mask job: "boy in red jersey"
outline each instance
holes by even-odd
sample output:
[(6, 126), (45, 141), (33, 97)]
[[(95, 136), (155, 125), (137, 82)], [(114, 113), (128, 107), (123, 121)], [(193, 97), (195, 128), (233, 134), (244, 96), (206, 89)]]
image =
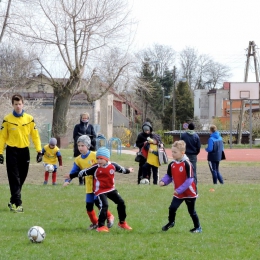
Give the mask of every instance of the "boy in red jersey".
[(201, 233), (202, 231), (199, 220), (198, 216), (195, 210), (195, 205), (197, 194), (196, 185), (194, 181), (194, 177), (193, 168), (188, 158), (185, 154), (186, 145), (184, 141), (180, 140), (173, 143), (172, 148), (172, 155), (174, 160), (168, 165), (167, 174), (162, 178), (160, 182), (160, 186), (165, 186), (172, 182), (174, 183), (174, 194), (169, 210), (168, 223), (164, 226), (162, 228), (163, 231), (167, 231), (170, 227), (171, 229), (175, 224), (175, 220), (176, 212), (180, 205), (185, 201), (190, 215), (192, 219), (194, 226), (189, 232), (196, 233)]
[(107, 198), (113, 201), (117, 206), (119, 220), (118, 227), (128, 230), (132, 230), (132, 228), (127, 224), (125, 220), (126, 216), (126, 208), (125, 203), (115, 188), (114, 179), (114, 173), (118, 172), (126, 174), (133, 172), (133, 168), (125, 168), (113, 162), (113, 163), (109, 162), (110, 157), (110, 153), (108, 149), (104, 147), (102, 147), (97, 150), (96, 156), (98, 164), (95, 164), (89, 168), (83, 170), (78, 173), (73, 173), (65, 175), (65, 178), (72, 179), (76, 177), (80, 177), (92, 175), (94, 178), (94, 192), (99, 202), (100, 209), (98, 223), (98, 227), (95, 231), (102, 232), (109, 232), (109, 229), (105, 225), (105, 221), (107, 217), (108, 206), (108, 202)]
[[(66, 175), (67, 177), (71, 174), (75, 174), (77, 178), (79, 173), (79, 172), (84, 169), (88, 168), (97, 163), (96, 152), (90, 151), (91, 143), (91, 139), (86, 135), (82, 135), (77, 139), (78, 148), (80, 155), (76, 157), (72, 168), (70, 174)], [(99, 204), (97, 200), (95, 200), (95, 196), (93, 190), (93, 176), (89, 175), (90, 176), (85, 176), (86, 199), (86, 211), (92, 223), (88, 229), (91, 230), (98, 228), (98, 219), (94, 210), (94, 203), (100, 210)], [(107, 227), (110, 228), (114, 225), (114, 217), (109, 210), (107, 213)], [(67, 186), (71, 182), (71, 178), (67, 178), (62, 186)]]

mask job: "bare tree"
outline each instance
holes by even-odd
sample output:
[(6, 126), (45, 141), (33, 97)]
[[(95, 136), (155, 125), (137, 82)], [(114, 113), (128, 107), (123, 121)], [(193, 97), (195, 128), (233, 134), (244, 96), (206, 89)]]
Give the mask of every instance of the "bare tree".
[(175, 61), (176, 52), (169, 46), (157, 44), (152, 45), (154, 46), (142, 50), (136, 54), (137, 58), (141, 61), (149, 61), (150, 65), (154, 70), (158, 76), (163, 77), (165, 71), (174, 65)]
[(21, 84), (36, 71), (36, 63), (35, 58), (31, 52), (27, 53), (19, 47), (11, 46), (10, 44), (6, 45), (2, 44), (0, 47), (0, 80), (1, 86), (7, 89), (12, 87), (18, 84)]
[(192, 83), (196, 82), (196, 70), (198, 63), (198, 52), (196, 49), (189, 47), (184, 48), (179, 54), (179, 58), (181, 67), (180, 72), (181, 70), (182, 77), (185, 77), (187, 80), (188, 84), (192, 90), (193, 88), (194, 90), (194, 84)]
[(0, 37), (0, 43), (1, 43), (5, 32), (7, 27), (9, 16), (11, 6), (11, 2), (13, 1), (9, 0), (7, 2), (6, 9), (2, 8), (0, 8), (1, 10), (5, 10), (6, 11), (2, 11), (4, 12), (0, 14), (0, 19), (2, 26), (1, 24)]
[[(131, 26), (132, 22), (129, 18), (129, 13), (126, 0), (58, 0), (54, 1), (50, 0), (35, 0), (24, 4), (13, 17), (15, 21), (10, 27), (13, 33), (20, 37), (25, 41), (32, 44), (41, 50), (44, 56), (47, 52), (52, 52), (53, 56), (57, 55), (64, 67), (64, 74), (68, 80), (59, 81), (55, 80), (55, 75), (48, 69), (48, 65), (44, 60), (39, 58), (39, 61), (51, 80), (51, 84), (54, 90), (53, 126), (52, 130), (55, 137), (59, 137), (65, 135), (67, 130), (66, 119), (71, 99), (77, 92), (81, 90), (81, 85), (84, 74), (90, 75), (88, 79), (90, 83), (91, 75), (94, 75), (94, 65), (104, 52), (114, 44), (118, 45), (123, 44), (123, 40), (129, 39), (129, 33), (126, 29), (127, 26)], [(112, 82), (104, 88), (100, 88), (98, 95), (92, 95), (87, 85), (84, 89), (88, 101), (92, 102), (105, 94), (114, 82)], [(115, 82), (128, 63), (123, 63), (118, 69), (117, 74), (114, 78)]]
[(208, 79), (211, 84), (209, 85), (211, 90), (222, 86), (224, 81), (228, 81), (227, 80), (230, 75), (230, 68), (224, 65), (217, 62), (211, 62), (210, 66), (208, 67), (207, 74)]
[(227, 80), (230, 75), (230, 68), (220, 63), (214, 61), (210, 56), (203, 54), (199, 55), (196, 49), (190, 47), (186, 47), (185, 49), (181, 51), (179, 55), (180, 59), (181, 70), (181, 75), (187, 79), (189, 85), (192, 90), (199, 88), (206, 88), (211, 89), (221, 87), (223, 83), (223, 81)]

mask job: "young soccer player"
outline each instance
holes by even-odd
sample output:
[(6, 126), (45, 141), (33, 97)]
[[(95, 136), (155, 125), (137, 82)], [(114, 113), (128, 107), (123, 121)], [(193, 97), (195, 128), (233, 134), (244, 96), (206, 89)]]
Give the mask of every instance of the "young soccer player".
[(113, 163), (109, 162), (110, 157), (110, 153), (108, 149), (104, 147), (102, 147), (97, 150), (96, 156), (98, 164), (96, 164), (87, 169), (83, 170), (78, 173), (73, 173), (65, 175), (65, 178), (72, 179), (79, 176), (94, 176), (94, 192), (99, 202), (100, 208), (98, 223), (98, 227), (95, 231), (102, 232), (109, 232), (109, 229), (105, 226), (105, 222), (107, 214), (108, 208), (108, 198), (113, 201), (117, 206), (117, 208), (119, 219), (118, 227), (128, 230), (133, 230), (125, 221), (126, 217), (126, 208), (125, 203), (115, 188), (114, 179), (114, 173), (118, 172), (126, 174), (132, 172), (133, 172), (133, 168), (125, 168), (113, 162)]
[[(78, 146), (78, 150), (80, 151), (80, 155), (76, 157), (72, 168), (70, 174), (66, 175), (67, 177), (63, 186), (67, 186), (71, 181), (69, 176), (74, 174), (77, 178), (80, 171), (84, 169), (88, 168), (97, 163), (96, 152), (90, 151), (91, 144), (91, 140), (88, 135), (83, 135), (78, 138), (77, 142)], [(89, 230), (98, 228), (98, 219), (94, 210), (94, 202), (99, 209), (99, 202), (93, 198), (95, 197), (93, 190), (93, 176), (85, 176), (86, 199), (86, 211), (89, 217), (92, 224), (90, 225)], [(114, 216), (108, 210), (106, 215), (107, 223), (107, 227), (110, 228), (113, 226), (114, 220)]]
[(176, 212), (179, 207), (184, 200), (186, 204), (190, 215), (192, 219), (194, 226), (189, 232), (196, 233), (201, 233), (202, 231), (199, 220), (198, 216), (195, 210), (195, 204), (197, 196), (196, 185), (194, 180), (193, 169), (190, 162), (188, 158), (185, 154), (185, 150), (186, 146), (185, 142), (181, 140), (182, 141), (175, 141), (172, 146), (172, 156), (174, 160), (168, 165), (167, 174), (162, 178), (160, 182), (160, 186), (165, 186), (172, 182), (174, 183), (174, 192), (172, 201), (169, 210), (168, 223), (164, 226), (162, 228), (163, 231), (167, 231), (170, 227), (171, 229), (175, 224), (175, 220)]
[[(53, 165), (54, 169), (54, 170), (52, 173), (52, 185), (56, 185), (57, 175), (57, 161), (59, 162), (59, 166), (62, 171), (62, 158), (60, 150), (57, 146), (57, 142), (56, 138), (51, 138), (49, 142), (49, 144), (45, 145), (42, 150), (44, 167), (49, 164)], [(46, 185), (48, 182), (49, 175), (49, 171), (46, 170), (44, 176), (44, 183), (42, 184)]]

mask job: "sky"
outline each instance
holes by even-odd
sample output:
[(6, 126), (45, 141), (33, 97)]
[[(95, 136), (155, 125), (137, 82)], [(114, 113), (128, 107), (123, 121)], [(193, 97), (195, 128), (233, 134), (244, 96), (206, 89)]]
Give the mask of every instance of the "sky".
[[(187, 47), (191, 47), (197, 49), (199, 54), (208, 54), (215, 61), (230, 67), (232, 76), (227, 80), (231, 82), (243, 82), (244, 79), (247, 49), (249, 45), (249, 41), (254, 41), (257, 46), (257, 56), (259, 60), (260, 34), (260, 0), (133, 0), (132, 13), (138, 22), (138, 25), (135, 37), (135, 47), (140, 49), (150, 47), (154, 44), (168, 45), (178, 52)], [(248, 78), (248, 82), (256, 82), (255, 75), (253, 57), (250, 57), (250, 68)]]

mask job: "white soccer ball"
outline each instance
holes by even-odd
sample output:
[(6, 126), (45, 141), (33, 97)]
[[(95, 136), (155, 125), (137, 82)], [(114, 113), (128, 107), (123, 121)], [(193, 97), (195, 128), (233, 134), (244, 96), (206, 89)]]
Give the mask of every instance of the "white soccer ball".
[(144, 178), (140, 180), (140, 184), (149, 184), (149, 180), (146, 178)]
[(28, 237), (31, 242), (36, 243), (40, 243), (45, 239), (46, 235), (46, 234), (43, 228), (39, 226), (34, 226), (30, 228), (28, 232)]
[(45, 166), (45, 170), (49, 172), (50, 173), (52, 173), (54, 170), (54, 166), (52, 164), (48, 164), (46, 165)]

